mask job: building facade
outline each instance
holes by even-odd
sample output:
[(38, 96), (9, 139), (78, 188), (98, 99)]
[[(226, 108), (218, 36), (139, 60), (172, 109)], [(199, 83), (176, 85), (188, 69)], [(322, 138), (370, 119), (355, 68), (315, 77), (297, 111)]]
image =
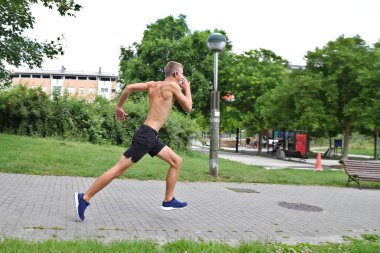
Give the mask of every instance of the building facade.
[(71, 95), (91, 101), (98, 95), (110, 100), (114, 98), (119, 90), (119, 88), (116, 82), (116, 76), (108, 73), (102, 73), (101, 68), (100, 67), (98, 72), (81, 72), (67, 71), (63, 66), (61, 71), (47, 71), (41, 70), (15, 71), (11, 73), (12, 85), (23, 85), (29, 88), (41, 87), (44, 92), (49, 95), (52, 95), (54, 91), (58, 92), (62, 95), (66, 92)]

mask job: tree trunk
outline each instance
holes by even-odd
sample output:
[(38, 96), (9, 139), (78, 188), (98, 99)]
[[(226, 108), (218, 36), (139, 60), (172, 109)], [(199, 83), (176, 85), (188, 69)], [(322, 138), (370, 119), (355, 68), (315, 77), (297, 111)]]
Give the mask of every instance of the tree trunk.
[(344, 129), (343, 149), (343, 154), (342, 159), (348, 159), (348, 153), (349, 143), (351, 128), (352, 123), (351, 120), (347, 122)]
[(290, 138), (286, 138), (286, 131), (288, 130), (284, 130), (284, 150), (288, 150), (288, 146), (289, 140), (288, 139)]
[(260, 130), (259, 134), (258, 143), (258, 154), (261, 154), (262, 150), (262, 133)]
[(378, 150), (379, 142), (379, 130), (377, 130), (379, 129), (375, 130), (374, 143), (374, 160), (378, 160), (379, 156)]

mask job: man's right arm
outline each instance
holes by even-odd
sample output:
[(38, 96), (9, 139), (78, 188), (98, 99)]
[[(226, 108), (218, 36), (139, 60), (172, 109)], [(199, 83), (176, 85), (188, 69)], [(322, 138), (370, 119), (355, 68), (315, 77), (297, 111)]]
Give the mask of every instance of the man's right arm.
[(125, 120), (126, 113), (124, 112), (123, 107), (124, 104), (129, 95), (134, 92), (147, 91), (149, 86), (149, 83), (138, 83), (134, 84), (131, 84), (126, 86), (123, 91), (119, 99), (119, 101), (117, 105), (116, 106), (116, 118), (120, 120)]

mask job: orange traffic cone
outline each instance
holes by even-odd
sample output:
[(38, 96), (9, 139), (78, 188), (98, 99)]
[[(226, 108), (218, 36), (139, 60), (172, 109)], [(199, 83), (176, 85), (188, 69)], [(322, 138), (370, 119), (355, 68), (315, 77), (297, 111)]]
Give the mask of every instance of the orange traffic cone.
[(321, 153), (319, 152), (318, 151), (317, 158), (315, 166), (315, 171), (323, 171), (321, 159)]

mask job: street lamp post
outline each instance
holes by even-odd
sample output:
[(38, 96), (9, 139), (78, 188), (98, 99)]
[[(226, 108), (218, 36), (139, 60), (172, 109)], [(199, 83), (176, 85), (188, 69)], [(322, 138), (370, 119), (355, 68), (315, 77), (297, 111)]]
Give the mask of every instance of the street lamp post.
[(211, 101), (210, 110), (211, 108), (210, 117), (210, 144), (209, 167), (209, 171), (211, 176), (218, 177), (218, 161), (219, 139), (219, 133), (220, 111), (220, 92), (217, 90), (218, 86), (218, 54), (223, 50), (226, 45), (226, 40), (225, 36), (219, 33), (213, 33), (208, 37), (207, 41), (207, 45), (210, 51), (214, 53), (214, 80), (213, 89), (211, 92)]

